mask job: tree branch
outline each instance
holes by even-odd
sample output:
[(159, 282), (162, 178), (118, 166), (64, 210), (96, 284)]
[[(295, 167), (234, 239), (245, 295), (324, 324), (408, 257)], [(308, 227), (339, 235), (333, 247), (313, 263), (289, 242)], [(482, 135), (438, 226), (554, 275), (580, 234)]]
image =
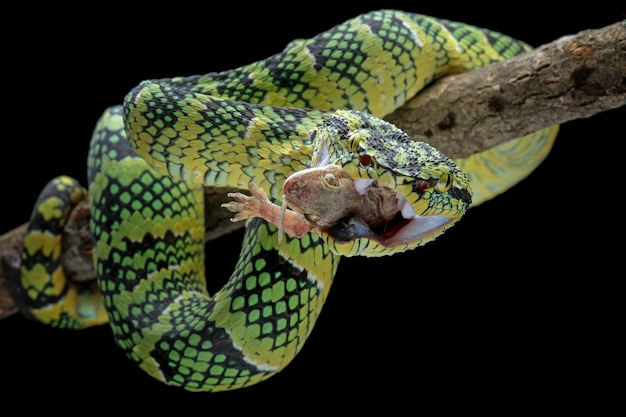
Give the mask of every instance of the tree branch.
[(452, 158), (468, 156), (509, 140), (550, 126), (581, 118), (623, 106), (626, 96), (626, 27), (620, 22), (600, 29), (586, 30), (574, 35), (564, 37), (526, 53), (475, 71), (445, 77), (420, 93), (386, 119), (400, 127), (413, 137), (426, 141)]
[[(626, 28), (619, 22), (603, 28), (583, 31), (575, 35), (564, 37), (524, 54), (479, 70), (446, 77), (438, 81), (386, 118), (416, 139), (426, 141), (453, 158), (469, 156), (511, 139), (552, 125), (586, 117), (624, 105), (626, 98)], [(75, 209), (65, 228), (63, 258), (66, 274), (74, 280), (87, 280), (95, 277), (91, 259), (92, 237), (88, 229), (89, 211), (84, 203)], [(27, 223), (0, 236), (0, 319), (17, 312), (17, 308), (7, 288), (6, 275), (19, 272), (20, 255)], [(220, 208), (230, 189), (207, 188), (205, 192), (207, 227), (206, 240), (213, 239), (243, 226), (243, 222), (233, 223), (229, 221), (230, 213)]]

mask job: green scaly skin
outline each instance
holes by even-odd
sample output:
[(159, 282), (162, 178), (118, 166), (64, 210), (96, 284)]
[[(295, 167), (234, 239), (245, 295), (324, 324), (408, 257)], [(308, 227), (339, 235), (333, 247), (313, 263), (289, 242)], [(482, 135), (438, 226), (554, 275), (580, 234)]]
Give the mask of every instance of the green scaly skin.
[[(190, 390), (215, 391), (238, 388), (259, 382), (283, 368), (300, 349), (311, 330), (327, 295), (338, 261), (316, 236), (286, 242), (278, 249), (274, 227), (259, 221), (249, 226), (233, 276), (220, 291), (211, 298), (206, 289), (204, 273), (204, 220), (202, 187), (161, 175), (148, 167), (145, 161), (132, 155), (123, 131), (121, 107), (108, 110), (96, 129), (91, 148), (90, 203), (92, 207), (92, 231), (99, 237), (96, 243), (96, 268), (114, 336), (119, 346), (150, 375), (169, 384), (183, 386)], [(298, 265), (287, 262), (294, 254), (307, 254), (298, 258)], [(312, 276), (311, 271), (319, 271), (319, 276)]]
[[(376, 11), (356, 17), (313, 38), (290, 43), (284, 51), (265, 60), (226, 72), (143, 82), (129, 93), (122, 106), (107, 109), (96, 126), (89, 153), (89, 197), (98, 283), (117, 345), (148, 374), (168, 384), (194, 391), (231, 390), (255, 384), (281, 371), (295, 356), (308, 338), (327, 296), (341, 256), (380, 256), (411, 249), (435, 238), (461, 218), (471, 203), (468, 175), (475, 193), (474, 204), (486, 201), (525, 177), (548, 154), (557, 131), (555, 126), (466, 159), (453, 162), (427, 144), (411, 141), (403, 132), (379, 119), (397, 108), (432, 81), (447, 74), (468, 71), (527, 51), (529, 46), (503, 35), (463, 24), (397, 11)], [(373, 236), (348, 224), (348, 232), (356, 232), (356, 239), (346, 242), (335, 239), (340, 234), (314, 231), (297, 240), (288, 237), (279, 245), (276, 226), (256, 218), (248, 221), (238, 263), (224, 288), (210, 297), (205, 286), (203, 186), (226, 186), (247, 189), (252, 181), (280, 204), (283, 181), (296, 171), (334, 162), (356, 179), (371, 179), (393, 188), (418, 218), (436, 223), (432, 229), (401, 238)], [(31, 275), (23, 272), (19, 292), (23, 309), (45, 323), (66, 327), (67, 320), (54, 317), (55, 305), (64, 300), (75, 329), (107, 321), (92, 319), (102, 306), (96, 299), (88, 309), (73, 308), (62, 292), (44, 291), (41, 282), (52, 288), (53, 272)], [(53, 262), (61, 252), (57, 249), (39, 250), (27, 243), (22, 261), (31, 264)]]
[(66, 176), (60, 176), (50, 180), (39, 195), (30, 218), (28, 231), (25, 236), (21, 265), (17, 276), (9, 276), (7, 281), (14, 298), (21, 307), (22, 313), (28, 318), (43, 322), (53, 327), (76, 329), (106, 323), (107, 318), (101, 295), (95, 282), (75, 282), (66, 277), (61, 260), (62, 242), (63, 231), (72, 209), (81, 201), (87, 198), (87, 190), (74, 179)]

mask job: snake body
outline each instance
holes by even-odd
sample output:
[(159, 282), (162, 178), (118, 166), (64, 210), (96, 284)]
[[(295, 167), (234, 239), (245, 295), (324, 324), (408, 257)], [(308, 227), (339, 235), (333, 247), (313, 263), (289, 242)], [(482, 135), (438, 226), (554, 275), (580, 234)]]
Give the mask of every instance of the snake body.
[[(15, 293), (26, 314), (49, 325), (66, 328), (82, 328), (109, 322), (117, 344), (148, 374), (165, 383), (194, 391), (232, 390), (257, 383), (281, 371), (301, 349), (310, 334), (326, 300), (341, 256), (381, 256), (412, 249), (437, 237), (461, 218), (470, 205), (480, 203), (503, 191), (530, 173), (549, 152), (558, 127), (531, 134), (470, 158), (453, 161), (425, 143), (413, 141), (399, 129), (381, 119), (438, 77), (482, 67), (526, 51), (531, 47), (504, 35), (465, 24), (393, 10), (378, 10), (353, 18), (312, 38), (291, 42), (283, 51), (267, 59), (222, 73), (144, 81), (127, 94), (122, 105), (108, 108), (98, 122), (92, 138), (88, 160), (89, 201), (98, 289), (91, 283), (74, 283), (66, 278), (58, 262), (63, 218), (86, 191), (68, 177), (55, 178), (38, 199), (24, 247), (20, 280)], [(385, 232), (363, 231), (349, 219), (335, 229), (315, 230), (299, 238), (288, 236), (279, 242), (276, 225), (258, 218), (248, 219), (239, 259), (230, 278), (219, 292), (208, 295), (204, 274), (217, 259), (205, 258), (203, 186), (232, 187), (247, 190), (251, 182), (280, 204), (284, 181), (295, 173), (331, 164), (340, 166), (358, 184), (379, 184), (394, 190), (398, 198), (398, 218)]]

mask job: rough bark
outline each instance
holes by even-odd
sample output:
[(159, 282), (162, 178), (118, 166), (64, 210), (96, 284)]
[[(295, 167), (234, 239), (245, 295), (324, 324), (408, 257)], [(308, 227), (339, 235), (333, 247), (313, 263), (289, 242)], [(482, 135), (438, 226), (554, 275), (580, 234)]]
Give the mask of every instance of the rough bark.
[(576, 35), (567, 36), (501, 63), (470, 72), (446, 77), (433, 84), (386, 118), (412, 136), (426, 141), (452, 158), (463, 157), (479, 152), (506, 141), (552, 125), (591, 116), (600, 112), (623, 106), (626, 95), (626, 27), (621, 22), (599, 29), (582, 31)]
[[(446, 77), (437, 81), (387, 118), (414, 138), (426, 141), (453, 158), (464, 157), (539, 129), (576, 119), (590, 117), (598, 113), (623, 106), (626, 100), (626, 28), (622, 21), (603, 28), (583, 31), (575, 35), (564, 37), (530, 52), (476, 71)], [(85, 205), (79, 205), (74, 211), (65, 229), (63, 259), (66, 272), (73, 280), (92, 280), (95, 276), (91, 260), (92, 237), (87, 226), (89, 213)], [(17, 312), (17, 308), (7, 288), (5, 276), (19, 268), (26, 223), (0, 236), (0, 319)], [(204, 193), (207, 206), (207, 240), (213, 239), (243, 226), (229, 221), (231, 214), (220, 207), (230, 189), (207, 188)]]

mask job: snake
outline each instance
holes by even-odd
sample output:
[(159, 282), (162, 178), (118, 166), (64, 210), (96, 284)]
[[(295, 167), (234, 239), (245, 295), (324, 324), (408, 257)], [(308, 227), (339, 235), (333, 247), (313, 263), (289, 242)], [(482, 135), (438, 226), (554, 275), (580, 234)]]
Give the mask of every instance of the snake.
[[(531, 173), (549, 153), (559, 126), (549, 127), (464, 158), (451, 159), (426, 143), (414, 139), (383, 119), (434, 81), (446, 75), (469, 71), (530, 51), (530, 45), (500, 33), (459, 22), (404, 11), (383, 9), (361, 14), (308, 39), (296, 39), (273, 56), (232, 70), (141, 81), (117, 105), (107, 108), (97, 122), (90, 143), (87, 160), (87, 189), (67, 175), (51, 179), (35, 202), (24, 244), (18, 276), (10, 286), (24, 316), (56, 328), (81, 329), (109, 323), (116, 345), (148, 375), (168, 385), (191, 391), (215, 392), (245, 388), (275, 376), (294, 359), (310, 335), (326, 301), (342, 256), (386, 256), (414, 249), (435, 239), (459, 221), (467, 210), (502, 193)], [(253, 194), (229, 205), (240, 213), (247, 202), (265, 195), (271, 216), (245, 216), (245, 229), (239, 256), (231, 276), (219, 290), (210, 295), (205, 282), (219, 256), (204, 253), (204, 187), (229, 187)], [(85, 199), (89, 204), (96, 281), (76, 282), (66, 276), (61, 261), (63, 228), (72, 209)], [(313, 204), (293, 203), (286, 209), (283, 200), (295, 187), (310, 193), (314, 183), (327, 200), (312, 198)], [(330, 222), (327, 202), (344, 207), (342, 198), (328, 197), (336, 190), (370, 202), (354, 204)], [(396, 198), (393, 215), (377, 216), (379, 192), (387, 202), (390, 195)], [(301, 232), (284, 233), (292, 223), (305, 225)]]

